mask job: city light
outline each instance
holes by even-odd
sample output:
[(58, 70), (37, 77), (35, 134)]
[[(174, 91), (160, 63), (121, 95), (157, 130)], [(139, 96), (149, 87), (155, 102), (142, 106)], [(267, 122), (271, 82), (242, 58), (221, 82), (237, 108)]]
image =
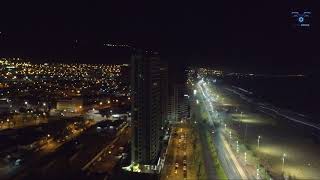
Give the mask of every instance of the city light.
[(246, 152), (244, 153), (245, 165), (247, 162), (247, 153)]
[(260, 146), (260, 142), (261, 136), (259, 135), (257, 140), (258, 148), (258, 150)]
[[(263, 4), (238, 2), (228, 4), (216, 1), (201, 3), (142, 4), (134, 1), (130, 4), (102, 2), (98, 4), (76, 3), (60, 11), (60, 4), (38, 7), (38, 3), (28, 2), (23, 4), (7, 5), (8, 1), (4, 1), (2, 11), (5, 20), (1, 21), (0, 38), (0, 136), (0, 179), (146, 179), (177, 180), (216, 179), (320, 179), (320, 161), (319, 150), (320, 124), (317, 120), (320, 93), (318, 85), (320, 81), (318, 41), (318, 22), (310, 10), (317, 10), (309, 3), (276, 2)], [(295, 26), (285, 26), (278, 21), (286, 15), (292, 19), (284, 19)], [(41, 10), (34, 18), (34, 12)]]
[(239, 144), (237, 140), (236, 143), (236, 152), (239, 153)]
[(282, 173), (284, 171), (284, 167), (286, 155), (287, 154), (283, 153), (282, 158)]

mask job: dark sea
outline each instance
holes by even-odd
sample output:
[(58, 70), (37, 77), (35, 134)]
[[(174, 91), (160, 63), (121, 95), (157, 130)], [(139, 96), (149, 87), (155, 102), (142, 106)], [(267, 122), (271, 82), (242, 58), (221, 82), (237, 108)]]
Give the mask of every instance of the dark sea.
[(316, 121), (320, 122), (320, 76), (302, 76), (298, 77), (296, 76), (294, 77), (257, 77), (237, 78), (227, 79), (228, 84), (231, 84), (235, 86), (240, 87), (249, 91), (253, 92), (253, 96), (260, 99), (264, 102), (272, 103), (275, 106), (291, 110), (295, 112), (303, 114)]

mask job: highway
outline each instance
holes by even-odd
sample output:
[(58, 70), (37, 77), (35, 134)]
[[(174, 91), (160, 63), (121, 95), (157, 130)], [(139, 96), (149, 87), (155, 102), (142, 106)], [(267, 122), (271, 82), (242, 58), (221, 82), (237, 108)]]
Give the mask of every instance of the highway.
[[(229, 179), (235, 179), (262, 179), (266, 178), (281, 179), (290, 177), (298, 179), (319, 179), (320, 175), (319, 171), (320, 165), (318, 154), (320, 136), (319, 125), (313, 120), (308, 118), (308, 116), (293, 112), (289, 110), (276, 107), (253, 97), (253, 93), (244, 91), (238, 88), (223, 84), (215, 84), (208, 81), (200, 80), (196, 87), (192, 87), (197, 89), (198, 93), (196, 97), (200, 102), (198, 105), (211, 115), (203, 116), (208, 122), (207, 126), (216, 125), (214, 140), (218, 153), (219, 158)], [(239, 153), (236, 152), (236, 141), (239, 141)], [(232, 131), (232, 139), (228, 136)], [(245, 160), (245, 151), (247, 154), (247, 160)]]
[[(239, 179), (240, 176), (238, 172), (239, 172), (234, 162), (234, 158), (231, 158), (231, 156), (232, 152), (231, 152), (230, 148), (227, 143), (226, 144), (223, 138), (222, 140), (223, 135), (222, 137), (220, 128), (217, 130), (217, 134), (218, 135), (214, 136), (216, 144), (215, 143), (217, 150), (219, 159), (222, 164), (227, 175), (229, 179)], [(229, 148), (226, 148), (227, 147)]]
[[(219, 103), (217, 96), (213, 96), (210, 92), (209, 86), (209, 82), (200, 81), (198, 84), (198, 91), (201, 97), (201, 101), (200, 105), (202, 105), (208, 115), (207, 123), (207, 128), (211, 126), (216, 130), (212, 138), (214, 143), (217, 150), (218, 156), (224, 170), (226, 174), (229, 179), (247, 179), (254, 178), (254, 176), (248, 176), (244, 166), (240, 163), (237, 158), (234, 154), (233, 151), (225, 139), (224, 135), (219, 128), (214, 126), (214, 124), (218, 124), (221, 120), (217, 121), (217, 117), (221, 117), (215, 109), (214, 107)], [(213, 167), (212, 165), (206, 163), (206, 166)], [(202, 127), (203, 130), (206, 127)], [(207, 152), (203, 154), (208, 154)], [(213, 176), (215, 175), (210, 175)]]
[(216, 138), (217, 145), (218, 151), (220, 151), (224, 153), (219, 153), (221, 158), (221, 156), (224, 156), (225, 161), (224, 163), (225, 165), (223, 166), (227, 166), (231, 167), (227, 169), (232, 169), (234, 172), (228, 174), (233, 174), (234, 176), (233, 178), (235, 179), (240, 176), (241, 178), (246, 179), (256, 179), (255, 172), (249, 171), (241, 161), (237, 158), (235, 153), (231, 146), (229, 144), (222, 132), (222, 128), (219, 128), (218, 131)]

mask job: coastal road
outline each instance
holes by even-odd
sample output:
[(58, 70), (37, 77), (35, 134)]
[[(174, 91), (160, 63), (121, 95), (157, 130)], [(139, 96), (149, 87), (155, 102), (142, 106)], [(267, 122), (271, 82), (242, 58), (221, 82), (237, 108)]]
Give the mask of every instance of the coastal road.
[[(215, 129), (215, 135), (212, 137), (216, 147), (219, 159), (223, 168), (224, 169), (226, 174), (229, 179), (249, 179), (246, 173), (245, 168), (242, 164), (239, 163), (231, 148), (224, 138), (223, 135), (219, 129)], [(201, 82), (199, 83), (198, 84), (198, 91), (201, 92), (200, 94), (202, 102), (200, 105), (207, 112), (208, 116), (208, 122), (213, 125), (216, 121), (212, 117), (217, 117), (217, 113), (214, 109), (216, 103), (217, 104), (218, 103), (217, 98), (212, 96), (209, 86), (210, 83)], [(204, 154), (210, 155), (211, 158), (211, 156), (209, 148), (205, 148), (208, 152), (204, 152)], [(209, 166), (214, 167), (211, 165), (206, 163), (205, 162), (206, 166)], [(211, 125), (207, 124), (206, 127), (210, 126)], [(204, 129), (205, 127), (201, 128)]]
[[(229, 131), (232, 131), (231, 152), (233, 151), (240, 164), (242, 163), (245, 171), (248, 175), (250, 179), (256, 176), (257, 166), (262, 168), (261, 173), (261, 178), (271, 176), (275, 179), (281, 179), (285, 177), (290, 177), (298, 179), (319, 179), (320, 175), (318, 170), (320, 166), (319, 159), (317, 155), (319, 148), (319, 136), (320, 132), (315, 120), (309, 119), (307, 116), (274, 106), (268, 103), (264, 102), (236, 89), (226, 85), (218, 85), (212, 84), (209, 86), (207, 82), (207, 86), (213, 94), (225, 99), (228, 103), (228, 107), (223, 107), (226, 115), (226, 122), (228, 133), (221, 130), (221, 135), (225, 134), (225, 140), (229, 143)], [(241, 156), (235, 151), (235, 140), (239, 140)], [(244, 163), (244, 152), (249, 153), (247, 164)], [(283, 166), (282, 158), (285, 153), (285, 162)], [(259, 147), (257, 141), (258, 137), (261, 137)]]

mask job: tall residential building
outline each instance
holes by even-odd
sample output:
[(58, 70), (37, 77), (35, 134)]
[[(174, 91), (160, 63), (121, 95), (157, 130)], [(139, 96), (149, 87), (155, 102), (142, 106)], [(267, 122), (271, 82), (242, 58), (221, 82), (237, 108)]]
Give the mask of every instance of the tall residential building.
[(173, 106), (174, 116), (174, 120), (177, 121), (181, 120), (181, 118), (184, 118), (189, 117), (189, 108), (190, 110), (189, 104), (189, 100), (187, 94), (187, 87), (183, 84), (175, 84), (174, 87), (173, 92), (174, 90), (173, 99)]
[(168, 89), (169, 91), (168, 82), (168, 64), (163, 62), (162, 61), (160, 68), (160, 85), (161, 91), (160, 95), (161, 107), (161, 128), (163, 133), (165, 132), (164, 129), (168, 121)]
[(174, 103), (175, 105), (174, 101), (174, 97), (173, 95), (169, 95), (168, 102), (168, 120), (171, 121), (175, 121), (175, 112)]
[(131, 68), (131, 76), (132, 104), (132, 111), (131, 115), (132, 119), (133, 136), (132, 143), (132, 163), (136, 163), (146, 165), (155, 165), (157, 162), (159, 157), (160, 149), (161, 125), (162, 125), (161, 117), (161, 68), (160, 59), (158, 55), (149, 53), (139, 53), (132, 56)]

